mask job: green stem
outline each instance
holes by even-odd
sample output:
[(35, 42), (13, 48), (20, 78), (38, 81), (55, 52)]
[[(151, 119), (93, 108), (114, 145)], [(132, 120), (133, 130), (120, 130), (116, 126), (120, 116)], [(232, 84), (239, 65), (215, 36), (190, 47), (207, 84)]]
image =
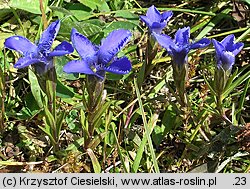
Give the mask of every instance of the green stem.
[(224, 115), (223, 111), (222, 102), (222, 94), (218, 94), (217, 97), (217, 110), (218, 110), (220, 115), (223, 116)]
[(1, 108), (0, 113), (0, 133), (3, 133), (5, 126), (4, 122), (5, 112), (5, 104), (4, 106), (5, 98), (5, 84), (4, 86), (5, 80), (5, 75), (4, 77), (5, 69), (5, 61), (6, 63), (5, 48), (4, 51), (4, 67), (3, 71), (1, 66), (0, 69), (0, 104)]
[(88, 146), (88, 145), (92, 138), (94, 134), (95, 127), (94, 123), (94, 119), (97, 111), (99, 110), (103, 92), (104, 88), (104, 78), (103, 80), (93, 75), (87, 75), (87, 79), (86, 86), (88, 94), (88, 102), (84, 104), (88, 105), (87, 106), (88, 112), (87, 120), (88, 118), (88, 131), (89, 137), (86, 141), (85, 143), (85, 147)]

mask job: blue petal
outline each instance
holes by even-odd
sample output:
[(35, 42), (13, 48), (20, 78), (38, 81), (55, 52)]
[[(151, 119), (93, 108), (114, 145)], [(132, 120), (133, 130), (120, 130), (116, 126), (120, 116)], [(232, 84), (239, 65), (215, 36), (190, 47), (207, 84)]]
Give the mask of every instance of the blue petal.
[(209, 45), (211, 41), (208, 39), (206, 38), (204, 38), (190, 45), (190, 49), (195, 49), (207, 47)]
[(235, 62), (235, 56), (232, 52), (226, 51), (224, 51), (221, 55), (221, 65), (225, 71), (226, 71), (232, 68), (232, 67)]
[(104, 64), (104, 65), (108, 64), (119, 51), (127, 44), (130, 39), (131, 33), (129, 30), (119, 29), (120, 30), (115, 30), (110, 33), (107, 37), (107, 38), (103, 40), (99, 50), (98, 53), (98, 59), (99, 63)]
[(152, 23), (151, 19), (150, 21), (149, 18), (146, 16), (140, 16), (140, 19), (149, 27), (151, 27)]
[(175, 43), (178, 45), (182, 46), (189, 45), (190, 32), (190, 28), (189, 27), (185, 27), (181, 29), (178, 29), (178, 30), (175, 35)]
[(224, 45), (226, 51), (228, 51), (233, 52), (233, 53), (235, 56), (240, 52), (244, 45), (244, 43), (235, 43), (235, 37), (232, 33), (231, 35), (229, 35), (223, 39), (221, 43)]
[(171, 51), (170, 46), (175, 46), (174, 42), (173, 41), (168, 35), (160, 34), (153, 33), (153, 35), (156, 39), (159, 44), (166, 49), (169, 54), (172, 54), (172, 49)]
[(229, 35), (222, 40), (221, 43), (225, 48), (226, 51), (231, 51), (228, 49), (232, 49), (233, 45), (234, 45), (235, 37), (232, 33), (231, 35)]
[(132, 68), (132, 67), (131, 63), (127, 57), (121, 57), (123, 58), (118, 59), (113, 62), (108, 66), (104, 68), (105, 71), (116, 74), (126, 74), (130, 72)]
[(215, 48), (217, 61), (221, 58), (222, 53), (225, 51), (225, 47), (222, 45), (224, 44), (222, 44), (216, 40), (214, 39), (212, 39), (213, 44)]
[(19, 59), (14, 66), (14, 68), (18, 68), (19, 69), (29, 66), (29, 65), (41, 62), (41, 60), (29, 57), (23, 57)]
[(77, 73), (92, 74), (96, 74), (93, 71), (90, 67), (88, 63), (82, 60), (74, 60), (69, 62), (63, 67), (63, 71), (67, 73)]
[(162, 18), (162, 16), (159, 11), (158, 11), (154, 5), (152, 5), (152, 6), (148, 8), (146, 15), (149, 19), (151, 22), (161, 22)]
[(166, 22), (168, 22), (171, 18), (173, 16), (173, 12), (171, 11), (165, 11), (167, 12), (163, 12), (162, 15), (162, 19)]
[(244, 43), (239, 43), (241, 42), (237, 43), (233, 45), (233, 49), (231, 51), (235, 56), (241, 51), (244, 46)]
[(157, 22), (153, 22), (151, 28), (150, 29), (151, 31), (156, 33), (159, 34), (160, 34), (162, 30), (166, 25), (166, 23), (164, 22), (159, 23)]
[(47, 72), (54, 67), (53, 60), (54, 59), (50, 59), (45, 62), (47, 63), (41, 62), (37, 63), (33, 65), (35, 69), (36, 74), (41, 75), (43, 75)]
[(60, 21), (58, 20), (54, 22), (49, 25), (47, 29), (43, 32), (41, 37), (39, 41), (38, 47), (40, 51), (46, 51), (50, 50), (51, 47), (54, 40), (55, 39), (60, 27)]
[(72, 53), (74, 50), (74, 49), (71, 44), (65, 41), (64, 41), (61, 43), (51, 52), (49, 54), (50, 57), (57, 56), (61, 56)]
[(73, 28), (71, 34), (71, 40), (75, 49), (76, 49), (78, 53), (84, 61), (86, 61), (90, 64), (91, 64), (96, 61), (97, 61), (97, 55), (96, 57), (97, 49), (93, 44), (92, 44), (90, 40), (78, 32), (77, 31), (77, 30)]
[(174, 48), (175, 47), (170, 46), (171, 52), (172, 50), (172, 56), (171, 54), (173, 61), (173, 63), (179, 65), (179, 66), (183, 66), (186, 62), (187, 64), (188, 59), (188, 55), (189, 49), (184, 47), (185, 48), (181, 47), (178, 47), (178, 46)]
[(36, 49), (37, 47), (31, 42), (26, 38), (25, 38), (21, 36), (13, 36), (11, 37), (10, 37), (6, 39), (4, 44), (6, 48), (13, 50), (15, 50), (22, 54), (23, 55), (30, 53), (28, 52), (32, 52), (36, 51)]

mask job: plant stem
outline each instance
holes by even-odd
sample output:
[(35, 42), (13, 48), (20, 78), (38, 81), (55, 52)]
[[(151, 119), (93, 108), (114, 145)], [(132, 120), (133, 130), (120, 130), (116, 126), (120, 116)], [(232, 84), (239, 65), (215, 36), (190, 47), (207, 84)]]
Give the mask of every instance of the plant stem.
[(85, 147), (88, 146), (88, 145), (94, 134), (95, 127), (94, 122), (94, 120), (96, 113), (100, 107), (102, 97), (104, 86), (104, 78), (103, 80), (96, 76), (92, 75), (88, 75), (87, 78), (86, 86), (88, 94), (89, 95), (87, 104), (88, 114), (87, 118), (88, 120), (88, 133), (89, 137), (86, 141), (85, 143)]
[(224, 114), (222, 104), (222, 96), (223, 95), (219, 94), (217, 96), (217, 110), (218, 110), (220, 115), (223, 116)]
[(5, 70), (5, 63), (6, 61), (5, 56), (6, 58), (5, 53), (5, 48), (4, 50), (4, 67), (3, 71), (1, 66), (0, 69), (0, 104), (1, 108), (0, 113), (0, 133), (3, 133), (5, 126), (4, 122), (5, 110), (5, 104), (4, 106), (5, 98), (5, 84), (4, 86), (5, 80), (5, 74), (4, 76)]
[(44, 31), (46, 29), (48, 25), (48, 20), (47, 22), (45, 10), (43, 4), (43, 0), (39, 0), (41, 13), (42, 13), (42, 19), (44, 27)]

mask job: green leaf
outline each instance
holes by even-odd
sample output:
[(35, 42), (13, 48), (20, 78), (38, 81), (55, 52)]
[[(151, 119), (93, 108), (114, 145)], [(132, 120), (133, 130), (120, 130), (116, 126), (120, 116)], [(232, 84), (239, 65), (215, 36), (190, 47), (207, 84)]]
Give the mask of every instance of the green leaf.
[(73, 93), (71, 89), (70, 91), (70, 88), (66, 86), (58, 79), (57, 81), (56, 92), (57, 97), (64, 98), (73, 98), (75, 94), (74, 91)]
[(76, 3), (74, 4), (70, 4), (67, 8), (67, 10), (71, 13), (80, 21), (84, 18), (90, 15), (91, 13), (92, 15), (92, 10), (88, 7), (87, 7), (80, 3)]
[(51, 133), (47, 128), (46, 126), (45, 128), (41, 126), (38, 126), (44, 133), (48, 135), (48, 136), (54, 145), (55, 143), (56, 145), (56, 142), (53, 137)]
[(98, 161), (98, 160), (95, 155), (93, 151), (91, 151), (93, 150), (89, 148), (88, 147), (87, 152), (91, 159), (95, 174), (96, 173), (100, 173), (101, 171), (101, 167)]
[(250, 5), (250, 0), (242, 0), (245, 2), (249, 5)]
[(232, 83), (229, 87), (228, 85), (228, 89), (227, 87), (223, 94), (223, 98), (227, 97), (233, 90), (249, 78), (250, 78), (250, 70), (243, 75), (237, 79), (233, 82)]
[(36, 99), (35, 101), (34, 97), (31, 92), (29, 93), (25, 96), (24, 103), (25, 101), (25, 106), (19, 111), (21, 112), (18, 112), (16, 116), (20, 119), (25, 120), (25, 119), (29, 119), (36, 115), (38, 113), (39, 113), (40, 108), (39, 107), (37, 104)]
[(215, 96), (216, 96), (216, 92), (215, 92), (213, 87), (212, 86), (206, 78), (204, 74), (203, 76), (204, 80), (205, 81), (207, 85), (210, 90), (211, 93)]
[(154, 143), (158, 146), (159, 146), (166, 134), (172, 130), (175, 127), (176, 123), (175, 125), (177, 115), (172, 105), (168, 105), (166, 108), (166, 110), (162, 119), (162, 125), (154, 128), (154, 133), (153, 131), (152, 136)]
[(42, 91), (39, 84), (38, 80), (34, 72), (30, 69), (29, 68), (28, 73), (30, 83), (31, 91), (37, 103), (40, 108), (43, 108), (44, 104), (43, 106), (42, 94)]
[(139, 20), (139, 16), (135, 14), (130, 12), (131, 11), (125, 10), (119, 10), (115, 15), (115, 17), (120, 17), (126, 19), (134, 24), (136, 24), (138, 27), (140, 22)]
[(19, 9), (24, 10), (30, 12), (34, 14), (41, 14), (40, 7), (40, 5), (39, 0), (11, 0), (9, 3), (9, 5), (10, 7)]
[(105, 103), (105, 104), (100, 107), (100, 108), (96, 113), (95, 118), (94, 116), (93, 120), (95, 126), (101, 118), (103, 114), (109, 107), (112, 103), (112, 101), (109, 101)]
[(105, 1), (106, 0), (78, 0), (79, 2), (86, 6), (91, 8), (92, 10), (96, 9), (96, 8), (101, 6)]
[(44, 108), (45, 114), (46, 123), (54, 132), (56, 128), (56, 125), (55, 120), (53, 116), (47, 107), (45, 106)]
[(200, 39), (202, 38), (210, 32), (215, 26), (221, 22), (221, 20), (225, 18), (231, 10), (232, 9), (226, 9), (224, 10), (213, 18), (208, 24), (199, 34), (196, 38), (196, 39)]
[(85, 113), (81, 108), (80, 113), (80, 121), (84, 134), (85, 138), (89, 137), (88, 126), (88, 121), (86, 117)]
[(63, 15), (69, 16), (73, 16), (73, 13), (71, 12), (67, 9), (61, 7), (53, 6), (49, 6), (50, 9), (55, 12), (63, 13)]
[(134, 24), (134, 23), (127, 21), (115, 21), (113, 22), (107, 26), (108, 27), (104, 29), (105, 36), (106, 35), (110, 33), (110, 32), (114, 30), (120, 29), (135, 30), (133, 29), (138, 28), (138, 25)]
[(88, 37), (93, 36), (101, 32), (102, 30), (102, 28), (96, 25), (84, 22), (73, 21), (68, 18), (62, 21), (61, 26), (59, 33), (60, 34), (64, 36), (65, 36), (69, 37), (72, 29), (73, 28), (77, 29), (77, 31), (81, 33), (85, 36)]
[[(64, 56), (60, 57), (57, 57), (53, 60), (55, 60), (55, 64), (56, 72), (58, 76), (62, 81), (67, 80), (75, 80), (79, 79), (79, 74), (68, 74), (63, 71), (64, 64), (65, 65), (71, 60), (68, 57)], [(59, 93), (58, 95), (60, 95)]]
[(59, 139), (60, 134), (62, 126), (63, 120), (64, 122), (65, 115), (65, 111), (62, 111), (58, 117), (57, 116), (56, 122), (56, 126), (57, 138)]
[(94, 137), (94, 139), (92, 139), (88, 146), (88, 148), (91, 148), (93, 150), (98, 146), (105, 136), (106, 136), (107, 132), (103, 132), (105, 133), (102, 133)]
[(81, 138), (80, 138), (76, 140), (66, 148), (66, 151), (71, 151), (69, 152), (75, 151), (80, 147), (84, 145), (85, 138), (83, 137)]

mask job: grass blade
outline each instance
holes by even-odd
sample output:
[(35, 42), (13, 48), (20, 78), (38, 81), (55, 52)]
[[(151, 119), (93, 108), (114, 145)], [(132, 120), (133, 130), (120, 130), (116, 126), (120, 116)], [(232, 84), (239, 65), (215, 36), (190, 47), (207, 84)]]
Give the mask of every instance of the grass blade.
[(160, 172), (159, 169), (156, 159), (156, 157), (153, 146), (152, 141), (150, 136), (150, 132), (147, 122), (143, 106), (139, 90), (137, 83), (137, 82), (135, 79), (134, 82), (135, 87), (138, 100), (139, 105), (142, 115), (143, 122), (145, 130), (145, 134), (148, 142), (151, 156), (153, 163), (154, 168), (156, 173), (159, 173)]

